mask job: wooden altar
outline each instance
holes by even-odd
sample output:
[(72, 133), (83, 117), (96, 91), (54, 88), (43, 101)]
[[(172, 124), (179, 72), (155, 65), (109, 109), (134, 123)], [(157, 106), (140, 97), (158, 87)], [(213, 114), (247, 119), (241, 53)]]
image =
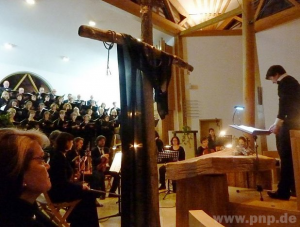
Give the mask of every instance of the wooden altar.
[(228, 214), (229, 204), (229, 197), (226, 173), (236, 172), (259, 171), (265, 171), (275, 168), (276, 160), (268, 157), (259, 155), (259, 158), (257, 162), (256, 156), (233, 156), (232, 153), (233, 149), (224, 149), (224, 150), (179, 162), (173, 163), (168, 163), (166, 166), (166, 179), (177, 180), (176, 207), (176, 227), (187, 226), (189, 215), (189, 210), (204, 210), (209, 215), (224, 215)]

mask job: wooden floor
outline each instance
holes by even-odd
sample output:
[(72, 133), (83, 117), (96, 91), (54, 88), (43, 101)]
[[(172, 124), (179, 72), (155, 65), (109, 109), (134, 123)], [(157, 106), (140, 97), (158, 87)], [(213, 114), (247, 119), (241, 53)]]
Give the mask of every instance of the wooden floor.
[[(232, 215), (268, 215), (272, 215), (279, 220), (280, 216), (285, 214), (289, 216), (291, 215), (295, 215), (297, 219), (297, 223), (293, 225), (289, 223), (275, 223), (271, 225), (272, 227), (277, 226), (284, 227), (288, 226), (300, 226), (300, 213), (297, 209), (296, 198), (293, 197), (288, 201), (277, 200), (269, 198), (266, 191), (262, 191), (264, 201), (260, 201), (260, 195), (257, 191), (250, 189), (231, 187), (229, 187), (230, 208), (232, 212)], [(161, 193), (159, 196), (160, 208), (160, 213), (161, 227), (176, 227), (176, 194), (170, 194), (163, 200), (165, 193)], [(98, 214), (100, 218), (112, 215), (118, 214), (118, 209), (117, 198), (107, 198), (104, 200), (97, 200), (105, 206), (98, 209)], [(121, 226), (121, 216), (107, 218), (100, 221), (100, 227), (116, 227)], [(241, 223), (237, 224), (223, 224), (226, 226), (236, 226), (240, 227), (253, 226), (267, 226), (266, 223), (255, 223), (255, 225), (251, 225), (248, 223)]]

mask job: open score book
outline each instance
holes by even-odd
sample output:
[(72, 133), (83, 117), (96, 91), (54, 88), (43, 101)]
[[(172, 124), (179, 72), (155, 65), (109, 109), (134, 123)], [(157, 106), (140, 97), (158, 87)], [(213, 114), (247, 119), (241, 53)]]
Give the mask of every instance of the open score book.
[(272, 133), (269, 130), (256, 128), (242, 125), (230, 125), (230, 127), (237, 129), (244, 132), (248, 133), (252, 135), (268, 135)]

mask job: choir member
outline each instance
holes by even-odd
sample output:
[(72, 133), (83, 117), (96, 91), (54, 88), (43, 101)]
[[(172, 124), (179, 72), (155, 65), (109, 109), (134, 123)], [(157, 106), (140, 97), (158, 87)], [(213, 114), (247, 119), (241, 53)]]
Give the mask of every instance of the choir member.
[(57, 119), (53, 122), (54, 124), (54, 128), (63, 132), (66, 132), (68, 128), (68, 124), (66, 120), (65, 119), (65, 112), (64, 110), (60, 110), (59, 113), (59, 118)]

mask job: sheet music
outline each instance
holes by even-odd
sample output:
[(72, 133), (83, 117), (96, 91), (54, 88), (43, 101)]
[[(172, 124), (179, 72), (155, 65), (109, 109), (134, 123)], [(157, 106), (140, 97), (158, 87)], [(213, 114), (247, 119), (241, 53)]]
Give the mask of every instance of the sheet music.
[(252, 135), (268, 135), (272, 133), (268, 130), (266, 129), (261, 129), (248, 126), (242, 125), (229, 125), (232, 127), (239, 130), (243, 131)]
[(118, 172), (118, 174), (121, 170), (121, 166), (122, 154), (121, 152), (117, 152), (114, 157), (114, 159), (110, 168), (109, 171), (116, 172)]
[(7, 105), (3, 105), (0, 109), (0, 110), (4, 111), (4, 110), (6, 106)]

